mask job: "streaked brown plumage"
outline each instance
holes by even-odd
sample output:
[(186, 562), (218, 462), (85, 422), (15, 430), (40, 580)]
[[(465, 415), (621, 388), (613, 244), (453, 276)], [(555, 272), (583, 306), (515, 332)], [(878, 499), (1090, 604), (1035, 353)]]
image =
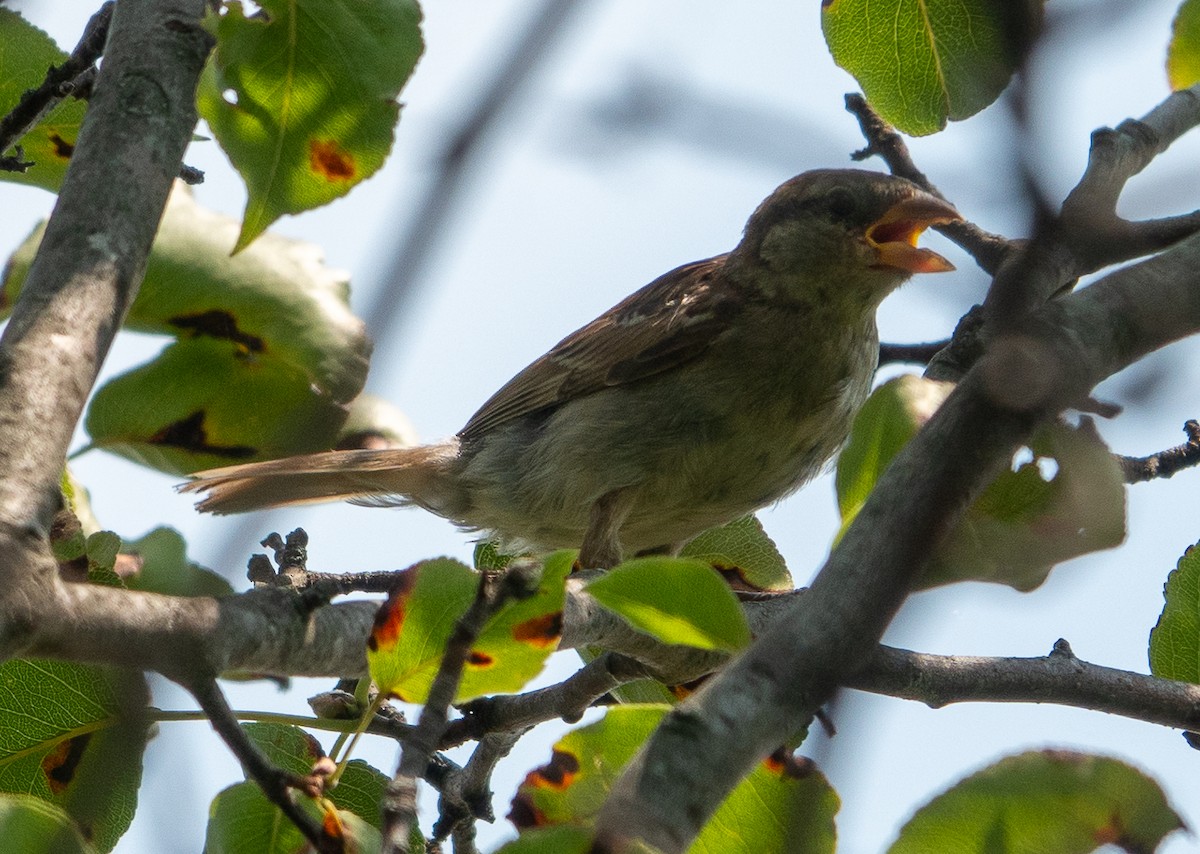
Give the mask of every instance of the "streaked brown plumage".
[(372, 505), (418, 504), (468, 529), (496, 534), (514, 548), (581, 547), (584, 566), (611, 566), (625, 553), (676, 550), (697, 534), (779, 499), (815, 475), (845, 440), (853, 416), (867, 395), (877, 359), (876, 309), (884, 297), (913, 273), (953, 269), (940, 255), (916, 247), (916, 237), (926, 226), (959, 218), (951, 206), (902, 179), (858, 170), (820, 170), (803, 174), (779, 187), (754, 213), (737, 248), (725, 255), (679, 267), (651, 283), (564, 340), (502, 387), (450, 441), (408, 449), (330, 452), (202, 472), (182, 489), (207, 493), (198, 508), (223, 513), (341, 498)]

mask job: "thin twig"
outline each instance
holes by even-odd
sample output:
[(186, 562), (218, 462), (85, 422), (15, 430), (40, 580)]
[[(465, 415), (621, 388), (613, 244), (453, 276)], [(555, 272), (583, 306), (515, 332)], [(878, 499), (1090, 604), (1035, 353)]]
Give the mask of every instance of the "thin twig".
[(305, 779), (273, 765), (249, 738), (234, 715), (216, 681), (212, 679), (199, 679), (186, 686), (210, 721), (214, 729), (239, 761), (248, 778), (256, 782), (268, 800), (275, 804), (321, 854), (343, 854), (342, 840), (327, 835), (321, 825), (294, 800), (291, 789), (308, 789), (310, 784)]
[(1190, 420), (1184, 424), (1183, 429), (1188, 440), (1181, 444), (1144, 457), (1136, 457), (1116, 455), (1126, 482), (1131, 484), (1143, 482), (1158, 478), (1169, 478), (1180, 471), (1200, 464), (1200, 421)]
[(628, 656), (608, 652), (601, 655), (561, 682), (548, 687), (516, 695), (503, 695), (481, 698), (461, 707), (462, 717), (448, 724), (439, 745), (443, 750), (492, 733), (525, 728), (550, 720), (561, 719), (573, 723), (600, 698), (621, 685), (646, 677), (646, 669)]
[[(26, 91), (12, 110), (0, 120), (0, 154), (6, 152), (67, 96), (77, 94), (76, 78), (88, 71), (101, 55), (105, 44), (114, 6), (113, 0), (108, 0), (89, 20), (77, 45), (68, 58), (60, 65), (49, 68), (43, 81), (37, 88)], [(23, 163), (24, 168), (13, 168), (11, 164), (3, 163), (0, 168), (23, 172), (34, 163)]]
[[(882, 158), (892, 174), (905, 178), (941, 198), (945, 198), (940, 191), (916, 165), (902, 137), (893, 127), (874, 111), (861, 94), (850, 93), (845, 96), (846, 108), (858, 121), (868, 145), (850, 155), (854, 161), (861, 161), (876, 155)], [(1014, 242), (986, 231), (964, 220), (935, 226), (936, 230), (943, 234), (971, 255), (982, 269), (993, 275), (1014, 249)]]
[(452, 839), (454, 854), (477, 854), (475, 820), (481, 819), (490, 823), (496, 820), (492, 806), (491, 777), (498, 762), (510, 753), (528, 729), (517, 729), (489, 734), (483, 737), (460, 773), (447, 779), (439, 804), (439, 818), (433, 827), (432, 838), (436, 843), (448, 837)]
[(915, 363), (927, 365), (935, 355), (951, 343), (951, 339), (943, 339), (938, 341), (914, 344), (897, 344), (882, 342), (879, 346), (879, 365), (901, 362), (906, 363)]
[(845, 685), (874, 693), (918, 701), (935, 708), (958, 702), (1009, 702), (1050, 703), (1105, 712), (1165, 726), (1190, 730), (1200, 729), (1200, 686), (1093, 664), (1077, 658), (1065, 641), (1059, 639), (1050, 655), (1034, 658), (1013, 658), (935, 655), (881, 646), (862, 669), (846, 678)]
[(383, 821), (384, 852), (407, 852), (409, 832), (416, 818), (416, 778), (425, 773), (447, 726), (449, 709), (455, 697), (465, 664), (474, 643), (492, 615), (511, 598), (523, 598), (535, 591), (541, 565), (535, 561), (517, 560), (501, 573), (486, 572), (482, 574), (475, 598), (465, 614), (458, 621), (450, 637), (416, 729), (403, 746), (399, 768), (387, 788), (382, 807)]

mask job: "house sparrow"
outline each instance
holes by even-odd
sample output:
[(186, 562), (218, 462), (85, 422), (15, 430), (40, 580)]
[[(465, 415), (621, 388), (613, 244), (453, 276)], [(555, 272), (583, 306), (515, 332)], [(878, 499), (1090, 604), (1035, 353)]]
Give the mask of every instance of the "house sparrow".
[(512, 379), (482, 406), (455, 437), (436, 444), (401, 449), (334, 451), (200, 472), (182, 491), (208, 493), (196, 506), (203, 511), (223, 513), (340, 499), (372, 506), (417, 504), (465, 528), (497, 537), (507, 549), (540, 550), (580, 546), (583, 567), (611, 567), (625, 554), (674, 553), (696, 535), (787, 496), (817, 473), (847, 438), (852, 419), (868, 394), (877, 361), (876, 307), (912, 273), (949, 271), (953, 265), (915, 242), (925, 227), (961, 218), (950, 204), (899, 178), (857, 169), (809, 171), (781, 185), (753, 212), (738, 246), (727, 254), (685, 265), (658, 278), (562, 341)]

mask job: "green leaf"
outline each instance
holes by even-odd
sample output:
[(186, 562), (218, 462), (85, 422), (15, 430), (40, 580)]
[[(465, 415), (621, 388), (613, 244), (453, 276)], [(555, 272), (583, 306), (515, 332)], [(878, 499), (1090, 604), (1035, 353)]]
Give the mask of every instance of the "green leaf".
[(88, 582), (93, 583), (104, 584), (109, 586), (124, 587), (124, 583), (118, 576), (115, 570), (116, 559), (121, 547), (121, 538), (112, 531), (98, 531), (87, 537), (86, 550), (88, 562)]
[(496, 854), (588, 854), (592, 849), (592, 834), (589, 828), (570, 825), (533, 829), (523, 833), (515, 840), (510, 841), (497, 850)]
[(224, 596), (233, 594), (233, 589), (223, 577), (188, 560), (186, 554), (186, 545), (180, 533), (170, 527), (160, 527), (149, 532), (139, 539), (125, 543), (122, 552), (135, 558), (139, 564), (137, 571), (125, 579), (126, 586), (131, 589), (177, 596)]
[(377, 616), (368, 644), (367, 658), (371, 677), (381, 693), (412, 703), (422, 703), (426, 700), (448, 640), (458, 619), (464, 614), (473, 599), (478, 582), (478, 575), (462, 563), (449, 558), (440, 558), (422, 562), (406, 570)]
[(1164, 591), (1165, 605), (1156, 625), (1150, 634), (1149, 659), (1151, 672), (1159, 677), (1200, 684), (1200, 548), (1191, 545), (1178, 562), (1176, 569), (1169, 574)]
[[(35, 88), (41, 84), (50, 66), (61, 63), (67, 56), (46, 33), (31, 24), (14, 11), (0, 7), (0, 115), (6, 115), (14, 108), (25, 90)], [(0, 178), (7, 181), (37, 186), (54, 191), (60, 186), (76, 142), (86, 106), (83, 102), (68, 97), (58, 105), (17, 143), (23, 147), (25, 161), (32, 161), (36, 164), (24, 173), (0, 171)]]
[[(381, 691), (407, 702), (424, 703), (455, 625), (473, 601), (480, 575), (460, 562), (444, 558), (426, 561), (406, 571), (404, 584), (394, 590), (377, 617), (367, 652), (371, 676)], [(486, 694), (520, 690), (542, 667), (556, 647), (561, 628), (564, 581), (572, 566), (575, 552), (559, 552), (547, 557), (537, 592), (528, 599), (507, 603), (485, 626), (468, 656), (456, 699), (457, 703)]]
[(519, 830), (550, 825), (573, 824), (593, 821), (621, 771), (651, 734), (669, 709), (667, 705), (623, 705), (609, 708), (602, 720), (570, 732), (554, 745), (550, 762), (529, 772), (514, 798), (509, 818)]
[(219, 42), (201, 79), (197, 95), (198, 110), (245, 181), (249, 195), (242, 228), (234, 252), (244, 248), (280, 216), (312, 209), (338, 198), (379, 169), (389, 153), (400, 108), (396, 98), (412, 72), (423, 48), (419, 25), (422, 13), (414, 0), (378, 0), (368, 3), (339, 0), (258, 0), (264, 14), (247, 17), (240, 2), (226, 3), (224, 14), (213, 24)]
[(30, 854), (93, 854), (96, 850), (84, 840), (79, 830), (63, 810), (39, 798), (28, 795), (6, 794), (0, 797), (0, 836), (8, 850)]
[(548, 657), (556, 650), (561, 636), (566, 577), (571, 570), (577, 553), (573, 551), (559, 551), (545, 558), (542, 574), (536, 593), (526, 599), (508, 602), (490, 619), (473, 646), (465, 666), (455, 702), (492, 694), (518, 691), (541, 672)]
[(1186, 89), (1200, 82), (1200, 0), (1183, 0), (1174, 19), (1167, 57), (1167, 75), (1172, 90)]
[[(144, 279), (124, 325), (129, 330), (220, 342), (227, 346), (227, 360), (237, 360), (243, 372), (252, 372), (265, 363), (284, 363), (314, 388), (311, 394), (345, 406), (358, 395), (366, 379), (371, 344), (362, 321), (349, 310), (349, 275), (325, 266), (319, 246), (271, 234), (263, 236), (254, 247), (231, 258), (229, 252), (238, 232), (237, 221), (198, 205), (185, 187), (171, 194), (149, 258)], [(5, 304), (11, 306), (17, 300), (45, 229), (39, 224), (14, 253), (4, 271)]]
[(759, 764), (734, 790), (705, 826), (689, 850), (691, 854), (757, 854), (761, 852), (787, 852), (791, 854), (833, 854), (836, 848), (835, 817), (840, 807), (840, 799), (823, 775), (812, 766), (786, 764), (770, 759)]
[(206, 337), (176, 342), (164, 349), (156, 359), (111, 380), (95, 392), (84, 422), (95, 446), (170, 474), (184, 474), (237, 461), (274, 458), (331, 447), (345, 410), (327, 397), (312, 394), (305, 384), (306, 373), (282, 361), (269, 360), (245, 362), (230, 343)]
[[(365, 383), (371, 346), (363, 322), (348, 309), (349, 281), (344, 273), (324, 267), (317, 246), (267, 234), (235, 258), (227, 255), (238, 231), (235, 221), (199, 207), (185, 190), (171, 196), (150, 257), (144, 282), (127, 319), (126, 328), (180, 337), (155, 360), (118, 377), (98, 391), (85, 421), (97, 446), (175, 475), (237, 462), (329, 449), (338, 442), (347, 418), (347, 407)], [(18, 298), (44, 230), (39, 226), (13, 255), (4, 272), (4, 293), (7, 306)], [(395, 435), (398, 419), (366, 401), (362, 417), (385, 437)]]
[[(205, 854), (304, 854), (312, 850), (300, 832), (275, 805), (269, 802), (256, 784), (246, 781), (220, 791), (211, 804), (205, 843)], [(352, 813), (337, 811), (348, 841), (347, 850), (359, 854), (373, 854), (382, 849), (379, 831)], [(319, 823), (323, 818), (321, 811), (311, 799), (298, 797), (296, 802)], [(409, 850), (424, 851), (424, 840), (419, 838)]]
[(124, 695), (145, 692), (144, 679), (115, 669), (62, 662), (11, 660), (0, 665), (0, 792), (30, 794), (64, 808), (90, 828), (89, 841), (100, 851), (110, 851), (131, 823), (136, 807), (146, 732), (131, 733), (129, 726), (117, 726)]
[(991, 104), (1003, 91), (1040, 25), (1043, 0), (822, 0), (822, 29), (835, 62), (855, 77), (878, 114), (907, 134), (926, 135), (943, 129), (948, 119), (963, 120)]
[[(1093, 431), (1059, 423), (1049, 425), (1037, 433), (1027, 450), (1032, 459), (1013, 470), (1001, 473), (962, 517), (958, 525), (937, 550), (918, 585), (926, 588), (956, 581), (973, 580), (998, 582), (1025, 591), (1039, 586), (1058, 562), (1120, 544), (1125, 534), (1125, 488), (1119, 467)], [(856, 516), (883, 471), (951, 391), (951, 386), (908, 375), (887, 382), (873, 393), (855, 420), (847, 447), (838, 459), (836, 485), (843, 524), (839, 538)]]
[[(569, 733), (554, 746), (550, 762), (530, 772), (518, 790), (509, 817), (524, 836), (531, 830), (527, 847), (514, 847), (513, 852), (559, 851), (546, 845), (546, 828), (562, 825), (585, 827), (593, 821), (622, 770), (659, 724), (668, 706), (612, 706), (601, 721)], [(833, 854), (835, 838), (834, 818), (839, 806), (838, 798), (818, 771), (807, 769), (801, 771), (770, 759), (756, 767), (734, 790), (713, 816), (690, 849), (693, 854), (754, 854), (786, 850), (790, 854)], [(576, 834), (564, 833), (568, 847), (575, 844)]]
[(707, 562), (722, 575), (732, 588), (756, 591), (785, 591), (794, 589), (794, 583), (783, 557), (756, 517), (749, 515), (720, 527), (706, 531), (688, 543), (680, 553), (680, 557), (690, 557)]
[(662, 557), (644, 557), (624, 562), (590, 583), (586, 589), (601, 604), (628, 620), (634, 627), (651, 635), (665, 643), (686, 645), (702, 649), (736, 651), (749, 645), (751, 638), (749, 628), (735, 595), (719, 574), (706, 562), (690, 558)]
[(924, 854), (951, 850), (959, 854), (1084, 854), (1109, 843), (1131, 851), (1154, 851), (1165, 836), (1184, 826), (1178, 815), (1170, 808), (1160, 787), (1141, 772), (1118, 760), (1066, 751), (1035, 751), (1009, 757), (963, 780), (919, 810), (903, 828), (888, 854)]
[(337, 437), (337, 447), (341, 449), (353, 449), (403, 447), (415, 445), (418, 441), (416, 432), (410, 421), (398, 407), (386, 400), (369, 394), (360, 394), (351, 402), (348, 416)]
[[(261, 749), (274, 764), (283, 769), (302, 776), (311, 773), (314, 763), (326, 755), (316, 739), (299, 727), (267, 722), (242, 724), (243, 729), (253, 743)], [(362, 760), (352, 760), (346, 765), (338, 785), (327, 793), (327, 797), (340, 811), (352, 813), (377, 829), (381, 827), (380, 806), (388, 781), (385, 775)]]

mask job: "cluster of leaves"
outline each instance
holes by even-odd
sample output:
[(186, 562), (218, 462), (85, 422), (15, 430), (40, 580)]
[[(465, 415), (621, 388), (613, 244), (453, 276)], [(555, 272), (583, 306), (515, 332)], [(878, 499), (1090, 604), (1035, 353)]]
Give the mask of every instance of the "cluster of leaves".
[[(323, 266), (316, 249), (265, 232), (275, 219), (331, 202), (379, 169), (389, 153), (400, 108), (396, 98), (421, 53), (420, 11), (412, 0), (363, 3), (263, 0), (253, 15), (233, 1), (208, 21), (218, 43), (198, 92), (199, 111), (249, 188), (241, 223), (203, 209), (183, 190), (171, 199), (128, 327), (173, 338), (158, 358), (111, 381), (94, 396), (86, 421), (94, 445), (170, 473), (330, 447), (357, 431), (403, 435), (393, 416), (360, 395), (371, 349), (360, 322), (348, 309), (348, 280)], [(125, 726), (145, 686), (104, 667), (11, 660), (0, 666), (0, 792), (0, 827), (19, 850), (109, 851), (133, 818), (147, 730)], [(1041, 2), (871, 0), (824, 0), (821, 20), (834, 59), (857, 77), (876, 110), (911, 134), (933, 133), (982, 109), (997, 99), (1034, 40)], [(1181, 823), (1151, 779), (1115, 760), (1053, 751), (1012, 756), (960, 782), (917, 812), (890, 851), (970, 850), (1085, 852), (1107, 842), (1148, 851)], [(1108, 451), (1086, 430), (1054, 424), (978, 500), (927, 572), (925, 586), (976, 578), (1031, 590), (1063, 559), (1118, 544), (1124, 535), (1124, 491)], [(588, 593), (639, 630), (667, 643), (736, 654), (752, 637), (730, 588), (775, 592), (793, 587), (784, 560), (751, 517), (701, 536), (679, 557), (630, 560), (590, 585)], [(528, 773), (509, 816), (523, 833), (504, 852), (588, 851), (588, 827), (621, 769), (657, 725), (666, 704), (620, 706), (560, 740), (547, 764)], [(381, 613), (367, 656), (381, 696), (423, 703), (455, 623), (470, 605), (481, 569), (504, 564), (504, 557), (484, 547), (474, 568), (443, 558), (411, 567)], [(784, 751), (761, 764), (738, 786), (695, 843), (693, 851), (833, 851), (838, 798), (820, 772)], [(96, 582), (179, 595), (222, 595), (232, 592), (222, 580), (187, 561), (180, 535), (163, 528), (128, 543), (92, 522), (77, 486), (64, 485), (75, 519), (55, 541), (57, 559)], [(493, 615), (468, 656), (456, 701), (521, 690), (540, 672), (561, 631), (564, 580), (574, 556), (564, 552), (546, 558), (537, 593)], [(879, 388), (856, 423), (836, 476), (839, 507), (848, 526), (887, 464), (946, 396), (946, 387), (907, 376)], [(299, 851), (304, 840), (251, 782), (220, 792), (212, 806), (206, 851)], [(1195, 618), (1200, 561), (1190, 552), (1168, 582), (1166, 607), (1151, 640), (1151, 667), (1157, 675), (1200, 683), (1200, 629)], [(0, 115), (64, 53), (11, 11), (0, 9)], [(357, 760), (346, 764), (320, 813), (339, 822), (364, 850), (376, 848), (385, 775)], [(67, 100), (19, 141), (35, 168), (3, 176), (54, 191), (61, 182), (85, 112), (83, 102)], [(245, 725), (251, 740), (282, 768), (304, 775), (323, 754), (301, 728), (273, 723)], [(1200, 80), (1200, 0), (1185, 0), (1167, 58), (1171, 83), (1178, 89)], [(5, 267), (1, 306), (15, 302), (41, 239), (40, 225)], [(101, 772), (109, 791), (103, 804), (82, 796)]]

